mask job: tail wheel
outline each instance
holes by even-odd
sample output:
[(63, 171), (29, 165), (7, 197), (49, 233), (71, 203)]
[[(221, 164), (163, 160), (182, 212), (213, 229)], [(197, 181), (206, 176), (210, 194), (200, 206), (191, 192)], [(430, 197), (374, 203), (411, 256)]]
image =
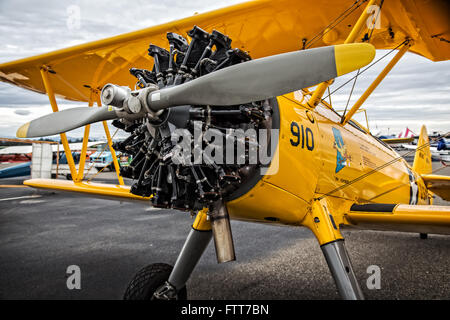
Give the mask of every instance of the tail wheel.
[[(164, 285), (167, 280), (168, 280), (173, 267), (167, 264), (159, 263), (155, 263), (147, 266), (140, 270), (133, 278), (126, 289), (123, 299), (126, 300), (152, 300), (154, 294), (157, 289)], [(187, 300), (187, 291), (185, 286), (178, 291), (177, 298), (179, 300)]]

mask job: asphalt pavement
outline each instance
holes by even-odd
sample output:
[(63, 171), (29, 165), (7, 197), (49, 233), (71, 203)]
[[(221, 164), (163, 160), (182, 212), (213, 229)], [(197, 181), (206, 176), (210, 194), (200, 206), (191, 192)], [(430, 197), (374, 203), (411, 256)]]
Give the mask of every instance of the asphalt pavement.
[[(189, 214), (171, 210), (152, 209), (147, 203), (133, 203), (82, 197), (74, 194), (48, 192), (19, 187), (0, 189), (0, 299), (120, 299), (129, 281), (137, 270), (148, 264), (159, 262), (174, 263), (193, 222)], [(321, 251), (310, 231), (304, 228), (284, 227), (232, 221), (232, 227), (236, 250), (237, 261), (217, 265), (213, 244), (210, 244), (188, 283), (188, 298), (193, 299), (339, 299), (336, 288)], [(367, 299), (450, 299), (450, 236), (432, 235), (426, 240), (420, 240), (418, 234), (406, 233), (344, 230), (347, 248), (351, 257), (356, 275)], [(69, 290), (66, 285), (67, 267), (73, 265), (79, 266), (81, 271), (81, 290)], [(367, 268), (375, 264), (381, 268), (381, 288), (372, 290), (367, 289), (366, 282), (368, 277)], [(19, 185), (21, 181), (10, 179), (2, 184)], [(103, 180), (109, 181), (114, 177), (105, 173)]]

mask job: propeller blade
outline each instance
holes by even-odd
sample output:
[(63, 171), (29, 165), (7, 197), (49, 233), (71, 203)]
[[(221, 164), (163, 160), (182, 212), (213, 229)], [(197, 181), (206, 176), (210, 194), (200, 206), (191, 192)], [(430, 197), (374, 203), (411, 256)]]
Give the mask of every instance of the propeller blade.
[(363, 67), (372, 61), (375, 55), (375, 48), (370, 44), (359, 43), (355, 44), (345, 44), (286, 53), (262, 58), (231, 66), (211, 73), (180, 85), (155, 91), (149, 94), (148, 103), (151, 109), (155, 111), (179, 105), (218, 105), (222, 106), (242, 104), (278, 96), (303, 88), (309, 87)]
[(17, 131), (16, 136), (20, 138), (29, 138), (53, 135), (61, 133), (96, 122), (106, 120), (116, 119), (118, 116), (115, 110), (110, 107), (102, 107), (98, 108), (90, 107), (78, 107), (52, 113), (36, 119), (21, 126)]

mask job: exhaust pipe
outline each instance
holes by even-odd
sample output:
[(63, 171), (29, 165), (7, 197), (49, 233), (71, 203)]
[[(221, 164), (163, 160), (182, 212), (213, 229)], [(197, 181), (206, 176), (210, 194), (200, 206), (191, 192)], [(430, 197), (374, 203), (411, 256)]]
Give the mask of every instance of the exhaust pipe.
[(218, 263), (222, 263), (236, 260), (233, 240), (228, 212), (225, 203), (222, 201), (217, 201), (213, 206), (209, 212), (210, 219), (213, 233), (214, 240), (217, 259)]

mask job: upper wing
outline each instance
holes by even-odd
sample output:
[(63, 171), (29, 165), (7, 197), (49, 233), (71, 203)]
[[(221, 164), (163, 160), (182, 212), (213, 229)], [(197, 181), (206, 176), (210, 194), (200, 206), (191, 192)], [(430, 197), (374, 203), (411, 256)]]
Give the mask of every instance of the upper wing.
[[(304, 38), (306, 43), (322, 32), (324, 28), (337, 18), (356, 1), (352, 0), (260, 0), (247, 2), (138, 31), (125, 34), (0, 65), (0, 80), (42, 93), (45, 92), (39, 71), (42, 66), (50, 67), (55, 73), (49, 79), (56, 95), (70, 100), (89, 101), (90, 88), (102, 88), (106, 83), (110, 82), (133, 87), (136, 81), (127, 71), (131, 67), (151, 69), (153, 63), (146, 53), (150, 42), (159, 46), (166, 46), (165, 34), (169, 31), (185, 34), (195, 24), (208, 31), (215, 29), (224, 33), (233, 38), (233, 46), (249, 52), (253, 58), (257, 58), (301, 49)], [(450, 4), (444, 0), (421, 1), (417, 0), (404, 0), (400, 1), (385, 1), (381, 13), (380, 29), (374, 29), (371, 42), (378, 49), (393, 49), (407, 37), (415, 41), (411, 51), (435, 61), (450, 59), (450, 47), (447, 42), (450, 37), (450, 31), (448, 27)], [(338, 26), (314, 43), (312, 47), (342, 43), (361, 13), (366, 4), (364, 2), (360, 7), (343, 19)]]
[(450, 201), (450, 176), (433, 175), (429, 174), (430, 175), (422, 175), (422, 177), (428, 189), (436, 194), (445, 200)]

